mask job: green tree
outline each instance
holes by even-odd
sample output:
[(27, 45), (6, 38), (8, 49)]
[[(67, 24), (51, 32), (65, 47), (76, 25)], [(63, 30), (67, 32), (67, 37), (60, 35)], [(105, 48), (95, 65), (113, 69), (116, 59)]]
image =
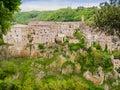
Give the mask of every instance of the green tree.
[(111, 35), (116, 35), (120, 37), (120, 0), (110, 0), (109, 4), (108, 2), (105, 2), (100, 4), (100, 8), (96, 14), (95, 13), (94, 22), (95, 26), (98, 27), (98, 30), (103, 31)]
[(14, 12), (20, 10), (18, 6), (21, 4), (21, 0), (0, 0), (0, 38), (3, 39), (3, 35), (7, 34), (8, 29), (9, 30), (11, 23), (10, 22), (12, 17), (14, 13)]

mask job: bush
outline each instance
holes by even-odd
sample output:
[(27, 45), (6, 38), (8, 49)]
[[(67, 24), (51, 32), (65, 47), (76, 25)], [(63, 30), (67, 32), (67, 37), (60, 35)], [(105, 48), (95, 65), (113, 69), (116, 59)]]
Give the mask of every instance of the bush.
[(93, 44), (93, 48), (94, 47), (98, 50), (102, 50), (101, 46), (100, 45), (100, 44), (94, 42)]
[(82, 48), (86, 45), (82, 42), (80, 42), (75, 44), (73, 43), (72, 43), (68, 45), (70, 50), (72, 51), (76, 51), (80, 49), (81, 48)]
[(113, 55), (115, 59), (120, 59), (120, 50), (115, 50), (114, 52), (113, 50)]
[(44, 45), (43, 44), (39, 44), (38, 48), (41, 49), (45, 49)]
[(33, 87), (34, 89), (34, 84), (31, 78), (28, 77), (24, 82), (23, 85), (22, 90), (34, 90)]
[(3, 69), (3, 73), (4, 71), (7, 76), (9, 75), (16, 74), (18, 71), (18, 69), (16, 65), (12, 62), (5, 61), (1, 63), (1, 68)]
[(3, 43), (3, 41), (0, 37), (0, 45), (4, 44)]
[(80, 32), (76, 31), (74, 34), (74, 38), (75, 37), (80, 40), (85, 39), (85, 36)]
[(64, 68), (68, 65), (71, 65), (74, 71), (75, 69), (75, 64), (70, 61), (65, 61), (67, 62), (63, 63), (62, 68)]
[(2, 69), (0, 67), (0, 79), (2, 79), (3, 80), (6, 76)]

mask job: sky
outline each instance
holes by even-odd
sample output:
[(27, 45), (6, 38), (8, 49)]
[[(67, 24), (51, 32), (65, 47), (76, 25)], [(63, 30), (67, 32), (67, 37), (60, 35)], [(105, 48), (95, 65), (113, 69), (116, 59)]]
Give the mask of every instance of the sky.
[(99, 6), (99, 3), (104, 2), (109, 0), (22, 0), (22, 4), (20, 5), (21, 11), (30, 11), (35, 10), (39, 11), (50, 10), (56, 10), (62, 8), (70, 7), (75, 8), (79, 6), (89, 7), (94, 6)]

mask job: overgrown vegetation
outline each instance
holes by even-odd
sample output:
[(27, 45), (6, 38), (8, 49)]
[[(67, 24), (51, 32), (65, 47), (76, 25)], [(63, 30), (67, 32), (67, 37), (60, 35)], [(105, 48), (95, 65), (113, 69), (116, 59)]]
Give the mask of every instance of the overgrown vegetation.
[(120, 50), (117, 50), (113, 51), (114, 58), (116, 59), (120, 59)]
[[(113, 73), (113, 66), (109, 56), (114, 55), (116, 59), (120, 59), (120, 51), (118, 50), (112, 52), (111, 53), (106, 44), (106, 46), (104, 50), (103, 50), (99, 43), (95, 43), (90, 47), (88, 48), (86, 44), (84, 35), (80, 32), (80, 29), (76, 29), (76, 31), (74, 34), (74, 38), (79, 40), (79, 42), (77, 43), (69, 43), (69, 38), (67, 38), (63, 46), (55, 44), (51, 46), (46, 48), (45, 45), (41, 44), (40, 43), (38, 47), (40, 51), (40, 56), (36, 58), (16, 58), (14, 59), (10, 58), (4, 59), (0, 58), (0, 90), (104, 90), (103, 87), (104, 84), (108, 84), (111, 90), (119, 90), (120, 84), (112, 85), (115, 81), (114, 77), (110, 76), (113, 78), (108, 77), (108, 80), (105, 79), (103, 84), (101, 85), (94, 85), (93, 82), (86, 80), (83, 76), (84, 72), (89, 71), (96, 74), (98, 73), (97, 71), (98, 67), (102, 67), (104, 74), (108, 73)], [(54, 11), (47, 11), (37, 12), (39, 11), (24, 12), (16, 13), (15, 15), (15, 19), (12, 21), (15, 23), (21, 23), (26, 24), (30, 21), (34, 20), (51, 21), (80, 21), (82, 16), (84, 15), (86, 23), (87, 22), (92, 19), (94, 14), (97, 9), (98, 11), (96, 18), (96, 25), (100, 26), (102, 28), (107, 26), (107, 28), (118, 30), (119, 26), (119, 21), (117, 12), (119, 7), (119, 3), (120, 3), (115, 0), (117, 2), (113, 2), (114, 0), (111, 0), (111, 4), (105, 3), (104, 3), (99, 10), (95, 7), (88, 8), (80, 7), (76, 8), (78, 9), (66, 8)], [(0, 22), (0, 46), (3, 42), (1, 35), (6, 33), (6, 31), (9, 26), (9, 17), (12, 16), (13, 12), (19, 9), (18, 8), (18, 7), (15, 8), (4, 5), (3, 1), (2, 0), (2, 4), (0, 0), (0, 14), (5, 14), (2, 16), (7, 16), (8, 14), (8, 18), (4, 17), (0, 17), (1, 21)], [(29, 40), (30, 53), (30, 55), (32, 51), (32, 47), (31, 40)], [(18, 3), (12, 2), (10, 3), (16, 6), (20, 4), (19, 0), (18, 1)], [(112, 20), (116, 23), (107, 23), (111, 20)], [(28, 39), (32, 39), (30, 35), (28, 35)], [(120, 72), (120, 68), (116, 71)], [(103, 14), (103, 13), (105, 9), (105, 14)], [(120, 81), (119, 79), (118, 77), (118, 81)], [(110, 16), (113, 15), (114, 17)], [(113, 9), (112, 11), (110, 10)], [(98, 21), (101, 20), (103, 21)]]
[(111, 2), (104, 2), (100, 4), (100, 8), (95, 15), (94, 20), (95, 26), (99, 28), (100, 31), (103, 31), (111, 35), (116, 35), (120, 37), (120, 0), (108, 0)]
[[(87, 80), (83, 77), (83, 73), (88, 70), (94, 73), (96, 72), (98, 67), (100, 66), (104, 69), (103, 70), (104, 73), (111, 72), (113, 67), (110, 58), (111, 53), (107, 52), (109, 51), (106, 47), (106, 50), (103, 50), (100, 46), (100, 45), (95, 43), (90, 47), (88, 48), (86, 47), (85, 38), (81, 33), (79, 30), (74, 34), (75, 38), (79, 40), (79, 42), (75, 44), (69, 43), (69, 39), (66, 41), (68, 41), (66, 45), (68, 46), (68, 50), (65, 50), (65, 47), (61, 45), (56, 45), (56, 44), (51, 47), (47, 47), (47, 48), (42, 44), (39, 45), (39, 50), (44, 49), (44, 52), (41, 52), (41, 55), (42, 53), (41, 57), (37, 58), (27, 58), (29, 59), (22, 58), (1, 60), (0, 63), (0, 88), (6, 90), (51, 90), (49, 89), (56, 90), (103, 90), (103, 86), (102, 85), (98, 86), (95, 85), (91, 82)], [(50, 55), (52, 55), (51, 57), (43, 56), (45, 53), (47, 56), (49, 50), (53, 52), (49, 52)], [(79, 64), (81, 66), (75, 66)], [(77, 71), (76, 73), (76, 69), (77, 67)], [(67, 71), (64, 70), (68, 69), (67, 70)], [(82, 53), (81, 51), (82, 49)]]

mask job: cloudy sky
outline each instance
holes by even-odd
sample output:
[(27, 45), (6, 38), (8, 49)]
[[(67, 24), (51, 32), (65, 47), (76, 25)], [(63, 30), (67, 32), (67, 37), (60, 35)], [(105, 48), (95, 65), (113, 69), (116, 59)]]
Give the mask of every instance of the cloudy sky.
[(70, 7), (75, 8), (78, 6), (86, 6), (84, 7), (98, 6), (100, 2), (109, 1), (107, 0), (22, 0), (22, 3), (20, 7), (21, 9), (21, 11), (26, 11), (37, 10), (41, 11), (46, 10), (54, 10), (62, 8)]

